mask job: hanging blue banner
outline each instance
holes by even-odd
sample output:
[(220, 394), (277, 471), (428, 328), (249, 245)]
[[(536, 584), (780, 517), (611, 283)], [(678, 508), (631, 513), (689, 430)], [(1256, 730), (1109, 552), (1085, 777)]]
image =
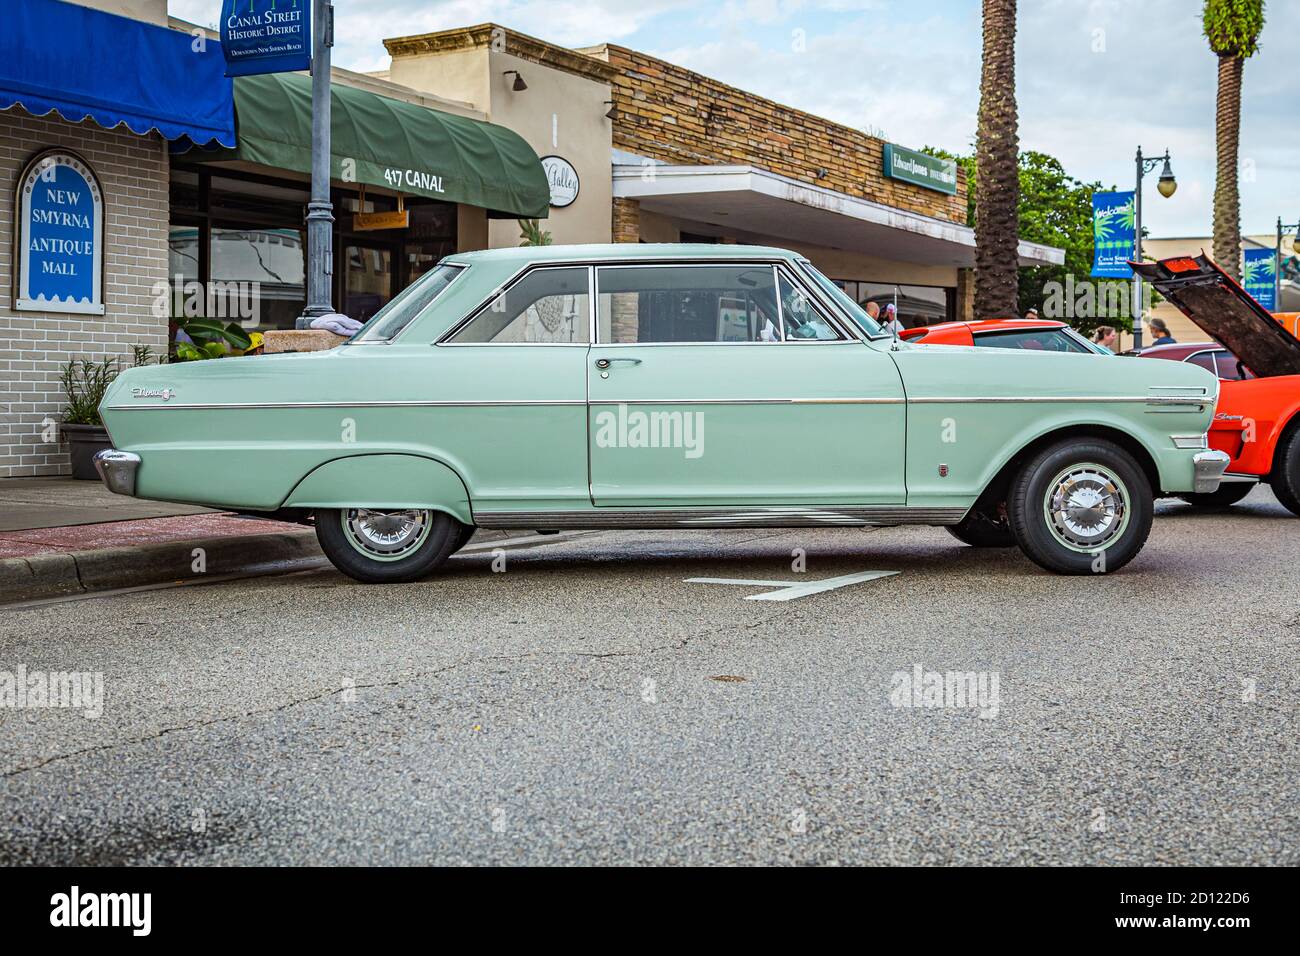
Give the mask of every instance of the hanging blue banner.
[(1272, 311), (1276, 309), (1275, 283), (1276, 263), (1274, 250), (1267, 248), (1246, 248), (1244, 252), (1243, 287), (1253, 297), (1267, 310)]
[(311, 58), (310, 0), (223, 0), (220, 28), (220, 39), (227, 66), (226, 77), (308, 70)]
[(1134, 192), (1095, 192), (1092, 197), (1094, 242), (1093, 277), (1132, 278), (1133, 272), (1126, 262), (1136, 256)]

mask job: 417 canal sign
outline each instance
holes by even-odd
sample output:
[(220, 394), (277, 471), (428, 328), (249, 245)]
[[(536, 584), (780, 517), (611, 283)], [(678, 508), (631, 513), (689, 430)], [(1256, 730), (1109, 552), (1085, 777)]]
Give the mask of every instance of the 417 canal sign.
[(41, 153), (28, 164), (19, 180), (17, 194), (18, 228), (16, 309), (99, 315), (104, 313), (102, 294), (103, 222), (103, 196), (98, 180), (88, 165), (76, 154), (58, 150)]
[(310, 14), (311, 0), (223, 0), (220, 27), (220, 39), (227, 66), (227, 77), (306, 70), (310, 68), (311, 52)]

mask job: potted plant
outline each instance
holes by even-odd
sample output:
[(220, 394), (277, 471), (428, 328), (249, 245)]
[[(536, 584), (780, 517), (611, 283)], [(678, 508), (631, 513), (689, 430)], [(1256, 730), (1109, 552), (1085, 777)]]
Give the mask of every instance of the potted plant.
[[(62, 437), (69, 445), (73, 479), (94, 480), (98, 478), (93, 462), (94, 454), (111, 446), (99, 412), (99, 406), (108, 388), (121, 370), (118, 357), (107, 357), (98, 362), (82, 359), (71, 360), (64, 365), (61, 375), (61, 382), (67, 401), (61, 429)], [(146, 346), (133, 346), (132, 366), (148, 364), (152, 357), (152, 350)]]

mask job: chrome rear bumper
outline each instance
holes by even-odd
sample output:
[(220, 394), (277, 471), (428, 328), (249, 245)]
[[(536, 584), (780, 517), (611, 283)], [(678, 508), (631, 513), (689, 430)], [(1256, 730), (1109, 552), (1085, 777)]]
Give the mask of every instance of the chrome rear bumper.
[(135, 496), (136, 474), (142, 459), (138, 455), (110, 448), (96, 453), (93, 460), (96, 469), (106, 487), (114, 493), (126, 496)]
[(1208, 494), (1217, 490), (1230, 461), (1229, 457), (1225, 452), (1217, 450), (1207, 450), (1198, 453), (1193, 457), (1194, 467), (1194, 493), (1201, 494)]

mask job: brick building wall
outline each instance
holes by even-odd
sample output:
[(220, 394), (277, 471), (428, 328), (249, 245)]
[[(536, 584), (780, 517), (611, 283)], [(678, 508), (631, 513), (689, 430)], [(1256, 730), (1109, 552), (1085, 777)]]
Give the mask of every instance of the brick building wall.
[[(16, 107), (0, 112), (0, 478), (60, 474), (70, 471), (66, 444), (42, 442), (43, 421), (61, 419), (64, 402), (59, 379), (61, 367), (69, 358), (99, 359), (113, 354), (129, 361), (133, 344), (150, 345), (158, 354), (166, 350), (167, 320), (152, 315), (154, 283), (168, 279), (168, 157), (165, 143), (157, 134), (141, 137), (124, 130), (104, 130), (92, 122), (69, 124), (54, 115), (37, 118)], [(96, 173), (103, 189), (105, 246), (103, 264), (105, 314), (101, 316), (15, 311), (12, 306), (17, 264), (14, 249), (16, 183), (25, 165), (36, 153), (54, 147), (70, 149), (80, 155)]]
[(806, 183), (947, 221), (965, 224), (967, 211), (965, 174), (959, 170), (957, 194), (951, 196), (883, 176), (883, 141), (857, 130), (766, 99), (639, 52), (612, 44), (582, 51), (606, 61), (620, 70), (611, 83), (617, 114), (613, 128), (613, 147), (675, 165), (750, 165)]

